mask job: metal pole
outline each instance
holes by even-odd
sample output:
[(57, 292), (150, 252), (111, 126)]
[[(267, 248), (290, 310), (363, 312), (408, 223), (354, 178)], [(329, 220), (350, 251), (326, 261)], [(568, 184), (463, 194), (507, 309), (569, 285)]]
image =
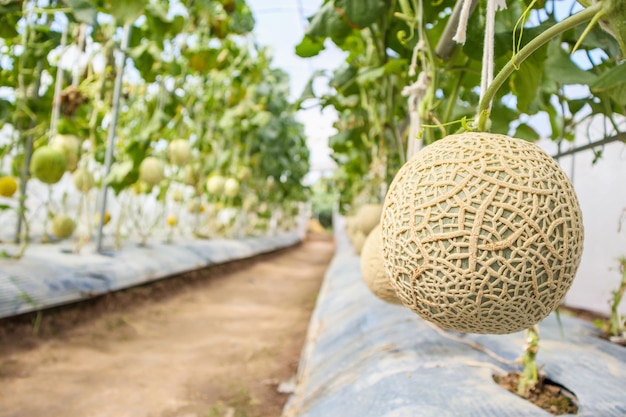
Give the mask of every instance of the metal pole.
[[(63, 78), (64, 72), (60, 62), (62, 58), (59, 58), (56, 74), (55, 86), (50, 126), (49, 135), (49, 140), (53, 139), (57, 133), (57, 129), (61, 106), (61, 97), (63, 85)], [(63, 52), (65, 52), (67, 43), (69, 24), (67, 24), (62, 33), (61, 45)]]
[[(20, 174), (18, 216), (14, 241), (16, 243), (20, 243), (24, 219), (25, 219), (26, 207), (26, 202), (27, 184), (30, 174), (30, 166), (34, 145), (34, 137), (31, 132), (26, 138), (24, 146), (24, 159)], [(43, 69), (43, 64), (41, 60), (38, 61), (36, 69), (36, 73), (39, 74), (35, 80), (34, 85), (32, 90), (33, 98), (39, 98), (39, 90), (41, 82), (41, 73)], [(29, 126), (30, 131), (35, 125), (34, 119)], [(25, 236), (26, 241), (29, 241), (29, 236)], [(17, 134), (22, 136), (22, 131)]]
[[(109, 175), (112, 163), (114, 149), (115, 147), (116, 127), (118, 119), (124, 69), (125, 66), (126, 54), (129, 42), (131, 29), (131, 23), (126, 23), (123, 28), (123, 33), (117, 65), (117, 71), (113, 94), (113, 99), (112, 118), (108, 133), (106, 154), (105, 157), (105, 168), (104, 179)], [(102, 192), (100, 206), (100, 215), (98, 227), (97, 244), (97, 251), (102, 252), (103, 235), (103, 231), (107, 202), (107, 194), (108, 188), (107, 184), (103, 180)]]

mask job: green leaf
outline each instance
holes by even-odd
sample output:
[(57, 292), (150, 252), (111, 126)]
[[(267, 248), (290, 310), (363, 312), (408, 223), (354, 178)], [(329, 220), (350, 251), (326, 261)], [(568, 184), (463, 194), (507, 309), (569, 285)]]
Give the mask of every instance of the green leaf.
[(0, 99), (0, 125), (1, 127), (3, 123), (8, 122), (11, 115), (10, 113), (11, 111), (12, 106), (10, 102), (6, 100), (2, 99)]
[(608, 70), (603, 72), (589, 87), (593, 90), (599, 90), (601, 91), (613, 88), (621, 84), (626, 83), (626, 63), (622, 63), (621, 65), (618, 65)]
[(354, 143), (355, 136), (358, 136), (358, 132), (353, 129), (346, 129), (338, 133), (329, 137), (329, 146), (333, 149), (335, 153), (347, 153), (351, 146), (349, 145)]
[(495, 101), (490, 115), (491, 125), (491, 132), (496, 133), (505, 134), (509, 134), (510, 125), (511, 121), (517, 119), (517, 113), (510, 108), (503, 105), (499, 101)]
[(332, 2), (330, 1), (325, 4), (322, 7), (312, 18), (306, 32), (307, 35), (313, 38), (323, 38), (330, 37), (338, 39), (342, 39), (349, 35), (352, 29), (335, 8)]
[(385, 75), (385, 67), (379, 67), (377, 68), (364, 68), (360, 69), (356, 79), (359, 84), (366, 84), (371, 83), (376, 81)]
[(119, 25), (131, 24), (142, 14), (148, 2), (147, 0), (110, 0), (110, 13), (116, 20)]
[(0, 0), (0, 14), (6, 14), (16, 12), (21, 12), (22, 10), (22, 5), (23, 1), (21, 0)]
[(524, 61), (520, 66), (519, 70), (514, 73), (511, 78), (511, 85), (512, 91), (517, 97), (517, 107), (520, 113), (527, 113), (531, 112), (531, 104), (538, 95), (538, 89), (541, 82), (545, 62), (546, 48), (541, 48)]
[(317, 78), (325, 74), (325, 70), (316, 70), (312, 75), (309, 80), (305, 86), (299, 98), (295, 104), (298, 109), (304, 101), (308, 99), (312, 99), (316, 98), (316, 96), (313, 88), (313, 84)]
[(266, 111), (259, 111), (254, 115), (250, 121), (250, 123), (256, 126), (264, 126), (270, 123), (271, 119), (272, 119), (272, 115), (270, 112)]
[(567, 104), (570, 112), (574, 115), (580, 111), (581, 110), (582, 110), (585, 105), (590, 103), (590, 99), (586, 98), (582, 99), (572, 99), (567, 101)]
[(92, 2), (88, 0), (63, 0), (72, 10), (72, 14), (76, 21), (83, 23), (90, 24), (94, 24), (96, 21), (97, 12)]
[(560, 47), (560, 41), (551, 42), (548, 48), (548, 55), (545, 64), (544, 72), (547, 77), (560, 84), (583, 84), (588, 85), (593, 83), (597, 77), (591, 72), (583, 70), (570, 59), (570, 55)]
[(207, 49), (193, 50), (189, 50), (185, 52), (185, 56), (188, 60), (188, 66), (192, 69), (198, 72), (206, 72), (211, 69), (217, 67), (217, 58), (220, 52), (216, 49), (209, 48)]
[(9, 39), (16, 37), (19, 34), (16, 29), (17, 23), (19, 19), (19, 14), (12, 14), (10, 15), (0, 15), (0, 38)]
[(390, 59), (384, 66), (384, 70), (385, 74), (401, 74), (406, 73), (408, 66), (408, 59)]
[(126, 161), (121, 163), (114, 165), (105, 180), (105, 184), (110, 187), (114, 190), (115, 194), (118, 194), (124, 189), (136, 181), (138, 177), (138, 173), (135, 171), (133, 176), (133, 161)]
[(613, 88), (609, 91), (609, 95), (617, 104), (622, 105), (626, 105), (626, 82), (618, 85)]
[(514, 134), (514, 137), (525, 140), (531, 142), (538, 140), (540, 136), (532, 127), (525, 123), (522, 123), (518, 125)]
[(296, 55), (305, 58), (312, 57), (318, 55), (324, 48), (324, 44), (323, 39), (318, 39), (305, 35), (300, 43), (295, 48)]
[[(616, 39), (598, 25), (596, 24), (583, 38), (579, 48), (588, 50), (599, 49), (610, 56), (614, 57), (620, 55), (620, 49)], [(562, 35), (562, 39), (572, 45), (576, 44), (581, 38), (585, 29), (586, 31), (586, 25), (580, 25)]]
[(386, 2), (381, 0), (335, 0), (336, 6), (342, 9), (345, 14), (345, 16), (352, 24), (362, 28), (369, 26), (376, 22), (379, 18), (385, 14)]

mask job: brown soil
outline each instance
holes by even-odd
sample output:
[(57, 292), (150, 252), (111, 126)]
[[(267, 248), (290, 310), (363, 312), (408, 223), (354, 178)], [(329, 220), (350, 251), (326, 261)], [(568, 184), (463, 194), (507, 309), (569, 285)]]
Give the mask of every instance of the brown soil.
[(593, 323), (594, 321), (599, 320), (605, 321), (608, 320), (608, 316), (600, 313), (595, 312), (585, 309), (571, 307), (563, 305), (558, 308), (558, 310), (561, 314), (568, 315)]
[(310, 317), (323, 276), (334, 250), (331, 239), (307, 239), (297, 247), (234, 264), (192, 272), (149, 285), (107, 295), (87, 302), (0, 321), (0, 417), (35, 416), (58, 417), (275, 417), (280, 415), (287, 397), (278, 386), (295, 374)]
[[(575, 398), (573, 394), (568, 392), (562, 387), (546, 379), (542, 379), (537, 386), (531, 389), (527, 396), (520, 396), (540, 407), (553, 415), (574, 414), (578, 413), (578, 407), (575, 402)], [(502, 376), (498, 375), (494, 375), (494, 379), (500, 386), (517, 395), (517, 390), (520, 374), (517, 372), (512, 372)]]

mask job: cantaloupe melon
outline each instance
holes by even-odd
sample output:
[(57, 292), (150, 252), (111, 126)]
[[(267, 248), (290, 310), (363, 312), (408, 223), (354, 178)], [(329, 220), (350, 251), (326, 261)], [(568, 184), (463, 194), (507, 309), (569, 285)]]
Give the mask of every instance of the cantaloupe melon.
[(80, 155), (81, 145), (81, 141), (76, 135), (62, 134), (56, 134), (50, 141), (49, 146), (62, 152), (65, 156), (67, 161), (66, 170), (73, 172), (77, 168)]
[(397, 296), (394, 288), (384, 267), (383, 259), (381, 229), (380, 224), (378, 224), (367, 237), (362, 248), (360, 262), (362, 276), (365, 283), (372, 293), (384, 301), (395, 304), (402, 304)]
[(67, 159), (62, 151), (58, 149), (46, 146), (42, 146), (34, 151), (31, 158), (30, 166), (30, 170), (33, 176), (42, 182), (48, 184), (55, 184), (61, 179), (67, 167)]
[(74, 220), (70, 217), (66, 215), (60, 214), (54, 217), (51, 225), (51, 229), (53, 236), (59, 239), (63, 239), (71, 237), (74, 232), (76, 228), (76, 224)]
[(95, 180), (93, 175), (87, 168), (81, 167), (74, 171), (72, 175), (74, 184), (77, 189), (82, 192), (85, 193), (89, 192), (95, 184)]
[(183, 166), (190, 162), (191, 156), (191, 150), (189, 142), (185, 139), (174, 139), (168, 146), (167, 153), (169, 162), (177, 166)]
[(365, 204), (359, 208), (355, 217), (354, 223), (357, 228), (362, 231), (366, 237), (380, 221), (383, 205), (381, 204)]
[(354, 249), (357, 254), (360, 254), (361, 252), (367, 236), (360, 230), (356, 230), (350, 235), (352, 246), (353, 244)]
[(139, 177), (140, 181), (148, 185), (153, 186), (158, 185), (165, 177), (164, 169), (164, 165), (162, 161), (155, 157), (149, 156), (144, 159), (141, 163), (139, 167)]
[(381, 224), (384, 264), (399, 297), (403, 303), (422, 317), (444, 328), (464, 332), (501, 334), (521, 331), (541, 321), (560, 304), (571, 285), (581, 258), (583, 243), (583, 228), (581, 211), (572, 185), (557, 163), (535, 144), (502, 135), (483, 133), (465, 133), (449, 136), (424, 148), (401, 168), (392, 182), (385, 200)]
[(0, 174), (0, 196), (5, 197), (12, 197), (15, 193), (17, 191), (18, 185), (16, 178), (10, 175), (4, 175)]

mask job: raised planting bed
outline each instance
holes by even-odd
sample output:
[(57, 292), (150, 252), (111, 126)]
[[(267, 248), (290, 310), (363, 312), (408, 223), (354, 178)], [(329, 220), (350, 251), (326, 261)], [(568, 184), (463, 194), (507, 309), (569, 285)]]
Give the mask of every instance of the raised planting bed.
[(297, 244), (302, 240), (302, 234), (297, 232), (278, 234), (274, 236), (247, 238), (237, 240), (223, 239), (202, 240), (198, 239), (181, 240), (171, 244), (157, 243), (142, 247), (128, 243), (119, 250), (97, 253), (94, 247), (88, 245), (78, 254), (72, 253), (71, 243), (45, 244), (32, 244), (22, 259), (0, 259), (0, 318), (6, 317), (81, 300), (204, 267), (244, 259)]
[[(321, 417), (334, 416), (351, 417), (514, 416), (551, 416), (548, 412), (499, 386), (493, 376), (520, 370), (520, 365), (508, 363), (521, 357), (525, 343), (524, 332), (505, 335), (483, 335), (446, 332), (437, 329), (404, 307), (385, 303), (373, 295), (363, 282), (360, 270), (360, 259), (348, 241), (341, 223), (342, 219), (337, 219), (335, 225), (337, 246), (336, 254), (327, 273), (310, 325), (299, 368), (295, 391), (284, 409), (283, 417)], [(626, 384), (626, 348), (599, 338), (600, 332), (590, 323), (571, 317), (561, 317), (562, 328), (553, 314), (539, 324), (541, 339), (537, 361), (549, 380), (565, 388), (575, 396), (579, 416), (608, 417), (626, 416), (626, 398), (622, 389)], [(468, 344), (482, 345), (492, 356)]]

